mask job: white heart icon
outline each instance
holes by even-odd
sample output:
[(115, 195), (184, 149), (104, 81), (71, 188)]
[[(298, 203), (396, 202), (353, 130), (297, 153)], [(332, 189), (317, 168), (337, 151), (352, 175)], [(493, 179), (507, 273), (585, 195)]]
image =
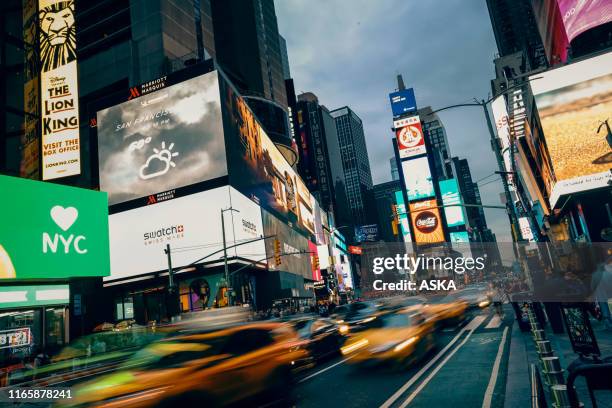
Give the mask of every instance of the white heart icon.
[(50, 212), (51, 217), (54, 221), (63, 231), (67, 231), (74, 223), (78, 217), (78, 210), (73, 207), (69, 207), (65, 208), (61, 206), (57, 205), (52, 208)]

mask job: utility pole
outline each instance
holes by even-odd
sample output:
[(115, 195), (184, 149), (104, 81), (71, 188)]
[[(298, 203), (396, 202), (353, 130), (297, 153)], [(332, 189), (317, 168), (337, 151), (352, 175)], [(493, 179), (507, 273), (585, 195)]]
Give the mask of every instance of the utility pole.
[(221, 209), (222, 238), (223, 242), (224, 266), (224, 271), (225, 279), (227, 287), (226, 292), (228, 302), (228, 306), (231, 305), (232, 293), (231, 293), (233, 289), (230, 287), (229, 276), (226, 239), (224, 217), (224, 211), (231, 211), (240, 212), (232, 207), (229, 207), (225, 209)]
[(168, 313), (171, 319), (173, 319), (180, 314), (179, 302), (177, 296), (177, 290), (174, 279), (174, 272), (172, 267), (171, 250), (170, 244), (166, 244), (166, 248), (164, 251), (167, 256), (168, 267), (169, 283), (168, 291), (169, 301), (169, 308)]

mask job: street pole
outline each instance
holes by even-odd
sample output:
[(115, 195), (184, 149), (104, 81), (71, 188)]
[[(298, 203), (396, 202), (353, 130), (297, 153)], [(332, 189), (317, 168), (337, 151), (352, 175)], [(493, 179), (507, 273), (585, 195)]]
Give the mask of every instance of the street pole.
[(169, 282), (168, 293), (169, 297), (170, 305), (168, 312), (172, 321), (180, 312), (180, 308), (178, 308), (178, 300), (176, 297), (177, 292), (174, 279), (174, 272), (172, 266), (171, 249), (170, 244), (166, 244), (166, 248), (164, 251), (167, 256), (168, 268)]
[(226, 295), (228, 299), (228, 304), (229, 306), (231, 297), (229, 291), (229, 275), (228, 266), (227, 253), (226, 238), (224, 220), (224, 209), (221, 209), (221, 214), (222, 234), (223, 248), (224, 266), (224, 270), (226, 285)]

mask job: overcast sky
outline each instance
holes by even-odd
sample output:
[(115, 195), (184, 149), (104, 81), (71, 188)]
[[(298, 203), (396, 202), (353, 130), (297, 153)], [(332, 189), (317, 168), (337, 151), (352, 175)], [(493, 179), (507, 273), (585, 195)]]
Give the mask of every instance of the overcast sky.
[[(396, 88), (396, 74), (402, 73), (407, 87), (414, 87), (418, 106), (431, 106), (435, 109), (454, 104), (470, 102), (475, 98), (487, 98), (490, 92), (490, 81), (494, 76), (493, 60), (497, 51), (485, 0), (275, 0), (279, 31), (286, 38), (291, 72), (297, 93), (309, 91), (317, 95), (321, 103), (332, 109), (348, 105), (363, 119), (374, 184), (391, 180), (389, 158), (393, 156), (390, 127), (393, 123), (387, 94)], [(439, 113), (447, 132), (451, 154), (469, 160), (474, 181), (486, 177), (498, 168), (491, 148), (483, 112), (480, 108), (459, 108)], [(486, 210), (487, 222), (496, 234), (499, 241), (511, 241), (508, 218), (504, 210)], [(483, 204), (500, 205), (501, 181), (484, 185), (490, 178), (480, 184)]]

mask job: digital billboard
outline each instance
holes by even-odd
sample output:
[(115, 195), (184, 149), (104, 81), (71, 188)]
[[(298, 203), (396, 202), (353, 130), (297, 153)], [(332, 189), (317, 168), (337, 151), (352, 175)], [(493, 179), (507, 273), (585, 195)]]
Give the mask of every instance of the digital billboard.
[(396, 191), (395, 194), (396, 210), (398, 215), (398, 219), (400, 227), (404, 242), (412, 242), (408, 216), (404, 199), (402, 191)]
[(421, 157), (419, 158), (402, 161), (402, 171), (407, 191), (408, 201), (414, 201), (431, 197), (435, 195), (434, 187), (431, 173), (427, 157)]
[(510, 172), (505, 177), (507, 176), (508, 186), (511, 191), (516, 191), (514, 177), (512, 173), (514, 171), (512, 162), (510, 136), (510, 127), (507, 106), (504, 96), (502, 95), (493, 100), (491, 104), (491, 109), (495, 122), (497, 135), (501, 142), (502, 155), (505, 171)]
[[(281, 242), (281, 265), (277, 266), (274, 262), (269, 262), (269, 270), (275, 270), (284, 271), (299, 275), (307, 279), (313, 279), (313, 272), (311, 262), (309, 240), (298, 231), (280, 220), (268, 211), (262, 209), (263, 225), (265, 236), (273, 236)], [(270, 258), (274, 253), (274, 239), (270, 239), (265, 242), (266, 253)]]
[(453, 243), (469, 243), (469, 236), (467, 232), (466, 231), (462, 231), (460, 232), (451, 232), (450, 235), (450, 242)]
[(41, 80), (41, 117), (42, 139), (42, 180), (48, 180), (80, 174), (79, 97), (77, 71), (76, 30), (75, 21), (75, 0), (39, 0), (39, 10), (38, 14)]
[(315, 263), (315, 257), (319, 258), (318, 249), (316, 244), (308, 240), (308, 247), (310, 254), (310, 258), (312, 271), (311, 280), (318, 281), (322, 280), (321, 270), (320, 263), (320, 259), (318, 267)]
[(435, 243), (444, 242), (445, 239), (439, 210), (435, 199), (431, 199), (418, 202), (410, 203), (410, 212), (414, 234), (415, 241), (418, 243)]
[(447, 226), (450, 227), (465, 225), (465, 221), (462, 204), (462, 201), (459, 193), (456, 179), (440, 180), (439, 185), (442, 198)]
[(394, 117), (416, 111), (417, 109), (415, 96), (413, 88), (409, 88), (403, 90), (397, 91), (389, 94), (389, 97), (393, 115)]
[(222, 87), (224, 96), (224, 110), (225, 120), (229, 130), (226, 134), (226, 144), (232, 148), (228, 150), (228, 162), (230, 183), (248, 197), (259, 203), (262, 207), (272, 212), (276, 215), (297, 226), (309, 234), (315, 234), (314, 215), (314, 200), (306, 186), (291, 165), (286, 160), (256, 119), (244, 99), (237, 94), (230, 86), (224, 83)]
[(394, 125), (400, 158), (407, 158), (419, 155), (426, 154), (427, 150), (426, 149), (423, 131), (419, 116), (412, 116), (412, 117), (395, 121), (394, 120)]
[[(110, 216), (111, 266), (111, 276), (106, 280), (115, 280), (159, 271), (167, 269), (167, 257), (164, 251), (167, 244), (171, 245), (173, 267), (179, 267), (187, 265), (200, 258), (222, 249), (221, 209), (232, 207), (238, 211), (224, 211), (226, 241), (228, 246), (248, 240), (259, 238), (263, 235), (263, 228), (260, 207), (231, 187), (225, 186), (148, 206), (117, 213)], [(228, 257), (238, 257), (253, 261), (259, 261), (266, 258), (263, 240), (227, 249)], [(222, 251), (203, 262), (220, 261), (223, 257)], [(188, 248), (196, 248), (193, 250), (184, 250)]]
[(368, 224), (370, 225), (355, 226), (355, 238), (357, 242), (374, 242), (378, 240), (378, 224)]
[(607, 23), (612, 21), (612, 2), (603, 0), (557, 0), (557, 1), (567, 36), (570, 42), (577, 36), (590, 29)]
[(558, 0), (531, 0), (534, 14), (547, 59), (549, 64), (553, 65), (562, 62), (566, 62), (567, 58), (569, 43), (566, 31), (563, 24), (563, 20), (557, 4)]
[(518, 219), (521, 236), (524, 239), (528, 241), (534, 241), (535, 239), (529, 220), (527, 217), (519, 217)]
[(111, 205), (194, 184), (227, 175), (227, 168), (221, 111), (218, 75), (216, 71), (208, 73), (98, 112), (97, 119), (100, 181), (100, 189), (109, 193), (109, 204)]
[(608, 131), (604, 122), (609, 119), (612, 111), (612, 51), (605, 54), (538, 74), (530, 78), (532, 90), (537, 106), (544, 135), (545, 145), (549, 154), (553, 172), (553, 185), (549, 200), (551, 207), (555, 206), (560, 196), (607, 186), (611, 176), (612, 155), (607, 139)]
[(0, 189), (3, 198), (0, 202), (0, 279), (41, 279), (98, 276), (105, 276), (109, 274), (108, 210), (106, 193), (84, 189), (0, 175)]

